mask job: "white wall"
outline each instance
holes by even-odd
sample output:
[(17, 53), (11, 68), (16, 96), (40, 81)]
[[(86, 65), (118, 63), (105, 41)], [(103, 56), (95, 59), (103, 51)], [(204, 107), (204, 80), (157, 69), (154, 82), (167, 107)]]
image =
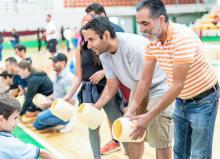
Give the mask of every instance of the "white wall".
[[(44, 28), (46, 24), (45, 17), (47, 13), (51, 13), (53, 17), (54, 21), (58, 28), (62, 26), (74, 28), (72, 27), (80, 27), (80, 21), (84, 14), (84, 8), (64, 8), (63, 0), (0, 0), (0, 21), (1, 19), (0, 31), (5, 30), (10, 30), (13, 28), (20, 30), (35, 29), (39, 27)], [(176, 13), (190, 12), (188, 13), (199, 11), (205, 11), (210, 10), (210, 4), (204, 4), (202, 5), (167, 5), (167, 9), (168, 13), (173, 13), (178, 14)], [(124, 16), (128, 17), (134, 15), (135, 15), (136, 11), (134, 6), (132, 7), (106, 7), (107, 15), (115, 17), (120, 16)], [(15, 1), (18, 1), (17, 5), (15, 5)]]

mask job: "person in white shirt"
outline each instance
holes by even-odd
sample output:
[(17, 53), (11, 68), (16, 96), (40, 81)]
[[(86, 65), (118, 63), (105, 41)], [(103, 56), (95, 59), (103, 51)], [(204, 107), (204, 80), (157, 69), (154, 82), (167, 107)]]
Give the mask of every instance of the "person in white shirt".
[(46, 30), (46, 37), (47, 45), (49, 52), (53, 55), (51, 56), (55, 55), (56, 51), (57, 51), (56, 47), (57, 43), (57, 31), (56, 26), (52, 19), (52, 16), (49, 14), (47, 14), (46, 19), (47, 23)]

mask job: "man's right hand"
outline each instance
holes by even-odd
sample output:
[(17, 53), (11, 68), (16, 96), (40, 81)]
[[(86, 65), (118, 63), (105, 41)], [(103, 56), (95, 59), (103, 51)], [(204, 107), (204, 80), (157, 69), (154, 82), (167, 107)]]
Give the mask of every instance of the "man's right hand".
[(64, 96), (63, 99), (63, 100), (68, 101), (71, 99), (71, 96), (68, 94)]
[(40, 105), (40, 108), (45, 109), (49, 108), (52, 104), (52, 100), (48, 99), (48, 100)]

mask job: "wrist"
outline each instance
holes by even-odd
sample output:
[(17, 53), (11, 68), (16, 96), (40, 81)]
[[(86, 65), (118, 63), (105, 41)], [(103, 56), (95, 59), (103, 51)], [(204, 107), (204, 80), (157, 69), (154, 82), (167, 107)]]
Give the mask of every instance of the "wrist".
[(128, 114), (135, 114), (136, 113), (136, 109), (130, 108), (128, 108), (126, 112)]
[(156, 117), (157, 116), (153, 114), (155, 113), (152, 111), (148, 112), (143, 115), (148, 118), (148, 120), (149, 118), (151, 122), (155, 116)]

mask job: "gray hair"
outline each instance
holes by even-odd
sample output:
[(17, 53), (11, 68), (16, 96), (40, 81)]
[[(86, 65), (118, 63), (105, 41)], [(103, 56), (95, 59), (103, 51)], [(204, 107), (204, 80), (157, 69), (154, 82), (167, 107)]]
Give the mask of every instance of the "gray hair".
[(154, 19), (158, 18), (161, 14), (162, 15), (165, 17), (165, 22), (168, 22), (168, 16), (164, 3), (160, 0), (144, 0), (140, 2), (139, 2), (136, 7), (136, 10), (137, 12), (144, 8), (146, 8), (150, 9), (151, 13), (151, 17)]

